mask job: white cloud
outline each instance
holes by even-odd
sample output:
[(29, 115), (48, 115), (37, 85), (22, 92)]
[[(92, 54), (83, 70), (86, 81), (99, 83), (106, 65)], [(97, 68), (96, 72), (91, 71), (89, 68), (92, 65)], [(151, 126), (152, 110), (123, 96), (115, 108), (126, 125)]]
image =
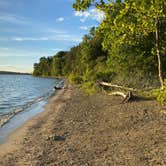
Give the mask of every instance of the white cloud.
[(50, 39), (58, 41), (65, 41), (76, 42), (80, 42), (82, 40), (80, 36), (73, 35), (69, 34), (61, 34), (57, 35), (51, 38)]
[(53, 51), (57, 52), (62, 50), (64, 49), (58, 48), (54, 48), (50, 50)]
[(84, 23), (86, 19), (85, 18), (83, 18), (81, 19), (79, 20)]
[(82, 12), (80, 11), (76, 11), (75, 14), (75, 16), (84, 17), (89, 17), (90, 16), (90, 12), (86, 11)]
[(65, 34), (61, 33), (63, 34), (57, 34), (45, 37), (46, 36), (40, 37), (18, 37), (20, 36), (12, 37), (5, 37), (7, 38), (2, 37), (1, 36), (0, 41), (12, 41), (19, 42), (34, 41), (68, 41), (75, 42), (79, 42), (81, 41), (81, 37), (76, 35), (68, 34), (67, 33)]
[(24, 41), (46, 41), (50, 39), (47, 37), (37, 37), (39, 38), (31, 37), (14, 37), (9, 40), (21, 42)]
[(91, 9), (87, 11), (81, 12), (83, 11), (75, 11), (74, 15), (78, 17), (81, 17), (80, 21), (83, 22), (84, 22), (89, 18), (93, 20), (95, 20), (99, 22), (101, 22), (104, 18), (104, 13), (101, 11), (95, 8), (93, 9)]
[(7, 49), (4, 47), (5, 48), (1, 47), (0, 50), (0, 57), (26, 57), (30, 56), (39, 55), (39, 53), (37, 52), (32, 52), (28, 50), (23, 50), (12, 48), (7, 48)]
[(9, 48), (7, 47), (0, 47), (0, 50), (9, 50)]
[(11, 67), (13, 65), (7, 64), (3, 65), (5, 64), (0, 64), (0, 67)]
[(49, 33), (62, 34), (66, 34), (67, 32), (68, 31), (58, 29), (50, 28), (48, 28), (47, 31)]
[(64, 20), (64, 18), (62, 17), (60, 17), (55, 20), (58, 22), (63, 22)]
[(28, 23), (27, 19), (26, 19), (23, 17), (17, 16), (12, 14), (4, 13), (0, 13), (0, 22), (5, 22), (19, 24), (24, 24)]
[(88, 27), (86, 26), (80, 26), (80, 29), (84, 30), (88, 30)]

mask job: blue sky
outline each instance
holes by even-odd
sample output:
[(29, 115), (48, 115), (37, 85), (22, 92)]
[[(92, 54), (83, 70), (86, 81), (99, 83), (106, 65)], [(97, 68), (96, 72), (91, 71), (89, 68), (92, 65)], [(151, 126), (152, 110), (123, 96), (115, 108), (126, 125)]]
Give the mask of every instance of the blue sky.
[(97, 26), (102, 19), (103, 18), (103, 14), (95, 9), (92, 8), (85, 12), (78, 12), (74, 11), (71, 6), (73, 0), (0, 0), (0, 70), (12, 71), (27, 72), (32, 72), (33, 68), (33, 64), (38, 61), (40, 57), (45, 56), (50, 56), (61, 50), (69, 50), (73, 46), (78, 44), (81, 40), (84, 34), (87, 34), (89, 29), (93, 26)]

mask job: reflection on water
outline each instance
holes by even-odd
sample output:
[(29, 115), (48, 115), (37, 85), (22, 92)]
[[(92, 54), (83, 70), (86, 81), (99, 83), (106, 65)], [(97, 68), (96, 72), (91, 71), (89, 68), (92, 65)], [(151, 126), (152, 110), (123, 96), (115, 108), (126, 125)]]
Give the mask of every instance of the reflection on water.
[(53, 87), (58, 86), (62, 86), (63, 82), (62, 80), (56, 79), (43, 78), (33, 77), (30, 75), (0, 75), (0, 144), (4, 142), (9, 133), (16, 129), (24, 123), (24, 122), (38, 113), (42, 112), (44, 110), (43, 107), (47, 101), (49, 97), (53, 94)]
[(33, 77), (30, 75), (0, 75), (0, 116), (2, 116), (4, 114), (9, 113), (18, 108), (24, 105), (26, 105), (26, 103), (31, 102), (49, 93), (56, 84), (56, 83), (60, 82), (56, 79), (52, 79), (44, 78)]

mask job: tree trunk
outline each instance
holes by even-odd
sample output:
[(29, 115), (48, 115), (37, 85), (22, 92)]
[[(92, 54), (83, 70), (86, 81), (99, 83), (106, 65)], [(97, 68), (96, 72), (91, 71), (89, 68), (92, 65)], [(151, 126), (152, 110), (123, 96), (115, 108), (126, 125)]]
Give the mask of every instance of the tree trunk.
[(155, 34), (155, 38), (156, 42), (155, 40), (156, 44), (155, 42), (157, 52), (158, 64), (158, 74), (161, 87), (162, 90), (164, 87), (164, 85), (162, 75), (162, 71), (161, 58), (160, 53), (161, 55), (160, 50), (160, 46), (159, 41), (160, 43), (159, 39), (158, 26), (159, 22), (158, 18), (156, 18), (155, 23), (155, 27), (156, 29)]
[(133, 92), (137, 92), (146, 91), (154, 89), (154, 87), (150, 87), (142, 89), (131, 88), (118, 85), (106, 82), (102, 81), (99, 81), (97, 82), (99, 85), (106, 86), (114, 88), (118, 88), (124, 90)]

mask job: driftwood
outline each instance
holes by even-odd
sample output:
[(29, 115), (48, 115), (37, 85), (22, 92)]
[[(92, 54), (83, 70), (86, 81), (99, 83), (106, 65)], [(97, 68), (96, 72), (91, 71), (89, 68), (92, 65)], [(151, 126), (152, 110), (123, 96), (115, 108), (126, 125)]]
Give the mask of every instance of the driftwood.
[(98, 84), (104, 86), (112, 87), (113, 88), (117, 88), (129, 91), (134, 92), (146, 91), (154, 89), (154, 87), (145, 88), (143, 89), (139, 89), (127, 87), (122, 86), (110, 83), (101, 81), (98, 81)]
[(122, 102), (123, 103), (127, 102), (133, 98), (133, 95), (131, 91), (130, 91), (126, 93), (118, 91), (114, 92), (109, 93), (109, 95), (113, 95), (122, 96), (124, 98)]
[(138, 91), (138, 89), (131, 88), (118, 85), (114, 84), (101, 81), (102, 82), (97, 82), (100, 84), (98, 85), (108, 86), (113, 88), (117, 88), (129, 91)]
[(99, 82), (98, 81), (99, 85), (112, 87), (115, 88), (121, 89), (127, 91), (126, 93), (118, 91), (116, 91), (108, 94), (111, 95), (115, 95), (122, 96), (124, 98), (122, 102), (122, 103), (127, 102), (133, 98), (133, 96), (132, 92), (138, 91), (136, 90), (138, 89), (130, 88), (126, 87), (117, 85), (115, 84), (104, 82)]
[(139, 92), (153, 90), (154, 88), (155, 87), (150, 87), (142, 89), (139, 89), (127, 87), (114, 84), (102, 81), (98, 81), (97, 83), (101, 86), (107, 86), (113, 88), (115, 88), (125, 91), (125, 92), (118, 91), (110, 93), (109, 95), (119, 95), (123, 97), (124, 98), (123, 102), (128, 102), (129, 100), (133, 100), (135, 97), (133, 95), (134, 92)]

